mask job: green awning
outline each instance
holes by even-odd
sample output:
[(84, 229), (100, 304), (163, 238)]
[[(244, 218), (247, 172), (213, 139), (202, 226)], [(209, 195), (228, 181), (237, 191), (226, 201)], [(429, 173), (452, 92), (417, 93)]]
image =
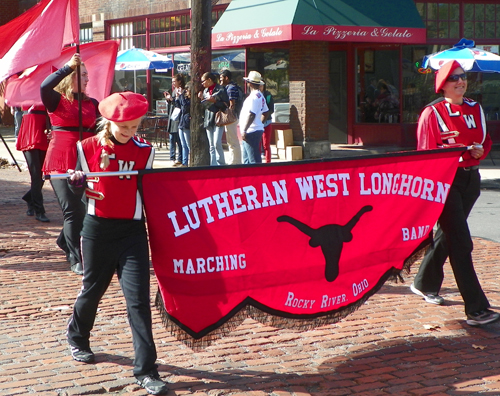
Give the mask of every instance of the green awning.
[(241, 46), (269, 42), (297, 40), (331, 41), (342, 42), (354, 41), (361, 42), (401, 43), (426, 43), (426, 30), (413, 0), (386, 0), (382, 1), (366, 0), (352, 0), (348, 1), (334, 0), (233, 0), (212, 30), (212, 46)]

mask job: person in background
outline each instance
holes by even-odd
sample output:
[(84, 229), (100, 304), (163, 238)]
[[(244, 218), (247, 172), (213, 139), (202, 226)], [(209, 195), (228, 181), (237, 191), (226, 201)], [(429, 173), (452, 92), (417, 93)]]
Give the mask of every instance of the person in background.
[[(170, 120), (169, 136), (170, 144), (170, 159), (174, 166), (178, 166), (182, 165), (183, 151), (181, 140), (178, 131), (180, 118), (174, 120)], [(186, 84), (184, 76), (182, 74), (178, 74), (174, 77), (172, 89), (172, 95), (167, 91), (164, 92), (164, 96), (167, 101), (173, 106), (175, 106), (174, 101), (184, 93)], [(177, 152), (177, 160), (176, 157), (176, 150)]]
[(205, 107), (204, 124), (209, 142), (210, 162), (210, 166), (224, 165), (226, 164), (222, 144), (222, 136), (224, 132), (224, 127), (215, 126), (215, 115), (219, 110), (223, 110), (229, 106), (229, 99), (226, 91), (223, 86), (217, 84), (218, 79), (213, 73), (207, 72), (202, 75), (201, 82), (205, 90), (198, 92), (198, 98), (201, 99)]
[[(232, 81), (232, 74), (228, 69), (224, 69), (219, 76), (220, 82), (225, 89), (229, 99), (229, 108), (234, 111), (239, 117), (239, 112), (242, 107), (238, 105), (243, 102), (243, 98), (240, 98), (240, 90), (237, 84)], [(241, 164), (242, 160), (241, 153), (241, 148), (237, 132), (238, 121), (225, 126), (226, 136), (227, 141), (231, 158), (230, 165)]]
[[(64, 173), (69, 169), (74, 169), (77, 158), (76, 144), (79, 139), (79, 121), (78, 98), (81, 99), (82, 113), (83, 139), (94, 136), (95, 132), (96, 121), (99, 116), (97, 100), (88, 97), (85, 92), (89, 79), (87, 70), (81, 59), (80, 54), (76, 53), (65, 66), (46, 78), (41, 85), (41, 99), (48, 112), (52, 127), (52, 135), (42, 170), (45, 175)], [(65, 253), (73, 272), (81, 275), (83, 271), (81, 259), (80, 238), (85, 209), (81, 194), (76, 194), (70, 190), (66, 181), (62, 179), (51, 179), (50, 181), (63, 213), (63, 228), (57, 240), (57, 244)], [(80, 64), (81, 92), (78, 91), (77, 77), (76, 70)]]
[(274, 101), (272, 95), (266, 88), (266, 81), (262, 80), (263, 85), (260, 85), (260, 90), (265, 98), (268, 109), (268, 111), (262, 114), (262, 119), (264, 128), (264, 132), (262, 138), (262, 145), (265, 157), (266, 163), (270, 163), (272, 158), (271, 149), (272, 121), (272, 115), (274, 112)]
[(81, 289), (74, 304), (73, 313), (68, 323), (67, 337), (73, 359), (85, 363), (95, 362), (95, 356), (90, 347), (90, 337), (99, 303), (116, 272), (126, 302), (128, 319), (131, 329), (135, 355), (133, 373), (138, 384), (151, 394), (165, 394), (168, 390), (166, 383), (160, 379), (156, 362), (157, 355), (152, 330), (152, 319), (150, 297), (150, 273), (148, 241), (141, 197), (138, 191), (137, 176), (114, 176), (86, 179), (85, 173), (102, 171), (115, 172), (122, 170), (122, 164), (128, 164), (126, 170), (152, 169), (155, 149), (148, 143), (135, 135), (142, 118), (148, 110), (148, 102), (141, 94), (130, 92), (111, 94), (98, 105), (103, 117), (99, 124), (100, 130), (98, 135), (78, 143), (78, 159), (77, 170), (68, 169), (70, 187), (82, 192), (86, 189), (88, 204), (82, 232), (82, 254), (84, 261), (84, 270)]
[(182, 146), (182, 167), (189, 167), (190, 141), (190, 125), (191, 117), (190, 113), (191, 97), (191, 83), (187, 83), (186, 86), (185, 91), (177, 97), (175, 102), (176, 106), (181, 109), (179, 122), (178, 131)]
[(240, 115), (239, 125), (243, 143), (243, 160), (244, 164), (253, 164), (262, 162), (260, 150), (260, 145), (264, 129), (262, 118), (262, 114), (268, 111), (265, 98), (260, 90), (260, 86), (263, 85), (261, 74), (255, 71), (250, 71), (248, 77), (244, 78), (247, 83), (250, 93), (244, 102)]
[(479, 167), (480, 161), (486, 157), (492, 146), (491, 138), (487, 132), (484, 113), (480, 104), (463, 96), (467, 89), (467, 76), (458, 61), (450, 61), (442, 66), (436, 74), (435, 85), (435, 93), (442, 93), (443, 97), (427, 105), (420, 115), (417, 131), (418, 150), (424, 150), (449, 147), (463, 147), (464, 151), (460, 160), (455, 177), (449, 191), (443, 210), (438, 221), (438, 227), (433, 244), (424, 256), (418, 272), (410, 287), (412, 292), (422, 297), (429, 303), (440, 305), (445, 301), (439, 294), (444, 276), (443, 267), (448, 256), (461, 295), (465, 304), (466, 323), (473, 326), (490, 323), (499, 319), (500, 315), (490, 309), (490, 304), (481, 287), (475, 271), (472, 259), (473, 244), (467, 222), (468, 216), (480, 194), (480, 180)]
[(14, 119), (14, 130), (15, 138), (17, 139), (22, 121), (23, 114), (23, 110), (19, 107), (11, 107), (11, 114), (13, 115)]
[(28, 208), (26, 212), (28, 216), (35, 216), (35, 219), (42, 222), (49, 222), (50, 220), (46, 217), (43, 202), (43, 198), (42, 189), (44, 182), (42, 174), (42, 169), (49, 143), (46, 132), (48, 129), (48, 117), (46, 109), (43, 105), (33, 105), (29, 107), (25, 106), (26, 114), (22, 117), (22, 121), (16, 143), (16, 149), (23, 152), (30, 174), (30, 178), (31, 182), (30, 189), (22, 198), (27, 204)]

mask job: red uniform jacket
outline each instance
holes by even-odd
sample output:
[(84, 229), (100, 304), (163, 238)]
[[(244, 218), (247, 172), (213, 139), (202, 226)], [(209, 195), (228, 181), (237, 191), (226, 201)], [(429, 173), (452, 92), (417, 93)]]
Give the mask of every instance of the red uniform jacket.
[(464, 98), (463, 105), (458, 105), (450, 104), (445, 100), (426, 106), (420, 116), (418, 124), (417, 135), (418, 142), (417, 149), (422, 150), (447, 147), (467, 146), (471, 145), (475, 142), (483, 144), (484, 154), (481, 159), (474, 159), (470, 155), (469, 151), (465, 151), (461, 158), (460, 167), (467, 167), (479, 165), (480, 160), (485, 158), (491, 149), (492, 143), (490, 136), (487, 134), (485, 116), (480, 104), (468, 98)]
[[(97, 178), (87, 178), (88, 214), (104, 218), (140, 220), (142, 216), (142, 200), (138, 190), (137, 181), (137, 176), (109, 176)], [(106, 172), (119, 171), (129, 171), (147, 169), (151, 169), (154, 158), (154, 148), (144, 140), (134, 137), (125, 144), (115, 144), (113, 148), (105, 147), (100, 143), (98, 135), (78, 142), (78, 154), (82, 170), (86, 173), (103, 171), (100, 167), (100, 158), (103, 148), (109, 153), (110, 164), (105, 170)]]

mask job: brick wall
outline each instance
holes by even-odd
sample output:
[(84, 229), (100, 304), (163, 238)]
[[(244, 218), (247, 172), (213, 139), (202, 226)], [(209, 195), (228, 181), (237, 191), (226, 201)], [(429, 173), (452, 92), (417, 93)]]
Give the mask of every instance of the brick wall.
[[(191, 8), (191, 0), (115, 0), (111, 1), (95, 0), (80, 0), (80, 23), (88, 23), (93, 22), (97, 17), (97, 20), (105, 20), (125, 18), (144, 15), (163, 13), (189, 9)], [(228, 4), (231, 0), (219, 0), (218, 4)]]
[(329, 54), (327, 42), (295, 41), (290, 44), (290, 59), (289, 70), (291, 111), (290, 124), (293, 131), (295, 142), (306, 142), (328, 140), (329, 98), (328, 94), (329, 78)]
[(19, 15), (19, 0), (0, 0), (0, 25), (3, 25), (15, 18)]

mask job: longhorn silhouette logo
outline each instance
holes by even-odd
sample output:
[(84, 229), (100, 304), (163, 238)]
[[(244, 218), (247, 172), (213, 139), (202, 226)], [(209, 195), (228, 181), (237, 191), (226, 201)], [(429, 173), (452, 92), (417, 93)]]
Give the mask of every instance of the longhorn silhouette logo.
[(353, 239), (352, 230), (363, 214), (373, 210), (373, 206), (367, 205), (360, 209), (356, 215), (345, 225), (329, 224), (315, 229), (289, 216), (284, 215), (277, 218), (277, 222), (287, 222), (293, 225), (300, 231), (310, 237), (309, 244), (312, 248), (320, 246), (325, 259), (325, 277), (328, 282), (332, 282), (339, 276), (339, 262), (344, 243), (349, 242)]

